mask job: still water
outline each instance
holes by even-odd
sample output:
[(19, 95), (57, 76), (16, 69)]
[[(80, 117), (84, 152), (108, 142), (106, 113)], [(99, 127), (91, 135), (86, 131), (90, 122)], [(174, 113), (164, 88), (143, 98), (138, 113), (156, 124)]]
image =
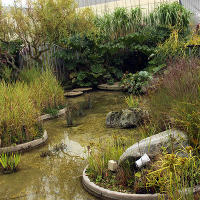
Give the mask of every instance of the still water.
[[(51, 120), (44, 122), (45, 129), (47, 130), (49, 136), (48, 141), (44, 146), (23, 154), (21, 157), (21, 161), (19, 165), (19, 171), (13, 174), (7, 175), (0, 174), (0, 200), (10, 200), (14, 199), (25, 200), (97, 200), (84, 190), (81, 184), (81, 175), (83, 170), (87, 164), (86, 157), (87, 157), (86, 146), (93, 142), (97, 141), (101, 138), (109, 137), (113, 134), (121, 134), (125, 135), (130, 133), (133, 130), (111, 129), (105, 127), (105, 118), (107, 113), (112, 110), (118, 110), (124, 107), (124, 94), (117, 92), (105, 92), (99, 91), (91, 93), (92, 97), (93, 107), (85, 112), (85, 115), (76, 119), (74, 127), (66, 127), (66, 122), (64, 117)], [(68, 100), (75, 104), (84, 100), (84, 96), (83, 96)], [(39, 156), (46, 151), (51, 152), (51, 154), (45, 157)], [(60, 150), (55, 148), (61, 145), (62, 147)]]

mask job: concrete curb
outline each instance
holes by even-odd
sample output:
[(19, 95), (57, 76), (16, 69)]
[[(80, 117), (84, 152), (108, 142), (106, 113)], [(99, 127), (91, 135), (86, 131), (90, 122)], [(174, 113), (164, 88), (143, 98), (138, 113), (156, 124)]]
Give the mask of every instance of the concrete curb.
[[(0, 153), (19, 152), (21, 152), (28, 151), (39, 146), (43, 144), (47, 141), (48, 137), (47, 132), (45, 129), (43, 136), (41, 138), (25, 143), (14, 146), (4, 147), (0, 148)], [(38, 118), (38, 121), (41, 121), (49, 119), (53, 119), (55, 117), (50, 114), (46, 114), (41, 116)], [(57, 115), (57, 116), (61, 116), (61, 115), (65, 114), (67, 108), (64, 108), (60, 110), (59, 111)]]
[(43, 135), (42, 138), (36, 139), (32, 141), (25, 143), (14, 146), (0, 148), (0, 153), (18, 152), (22, 152), (27, 151), (31, 149), (35, 148), (43, 144), (47, 141), (48, 138), (47, 131), (45, 130)]
[[(52, 119), (56, 117), (54, 116), (53, 116), (50, 114), (46, 114), (41, 116), (38, 118), (38, 121), (44, 121), (42, 120)], [(57, 115), (55, 116), (57, 117), (62, 115), (65, 114), (65, 113), (67, 109), (68, 108), (64, 108), (60, 110), (59, 110)]]
[[(154, 194), (131, 194), (113, 191), (107, 189), (101, 188), (103, 187), (98, 186), (89, 180), (88, 176), (86, 174), (87, 167), (86, 167), (83, 172), (82, 181), (83, 187), (91, 194), (95, 196), (104, 200), (123, 200), (154, 200), (163, 199), (167, 199), (167, 195), (162, 195), (158, 193)], [(182, 191), (181, 192), (185, 194), (192, 192), (195, 194), (200, 193), (200, 185), (199, 185), (192, 188), (188, 188)]]
[(161, 195), (162, 194), (131, 194), (119, 192), (113, 191), (106, 189), (103, 188), (98, 186), (89, 180), (88, 176), (86, 175), (86, 171), (87, 167), (86, 167), (83, 172), (82, 182), (83, 186), (88, 192), (97, 197), (106, 200), (143, 200), (158, 200)]

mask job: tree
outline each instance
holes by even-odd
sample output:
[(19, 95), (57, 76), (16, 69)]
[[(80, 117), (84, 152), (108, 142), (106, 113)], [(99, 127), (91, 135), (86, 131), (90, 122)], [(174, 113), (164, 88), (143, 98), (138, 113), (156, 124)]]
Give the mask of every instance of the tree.
[[(15, 6), (11, 9), (11, 17), (14, 22), (10, 24), (14, 32), (19, 39), (21, 39), (28, 48), (28, 52), (31, 58), (38, 62), (40, 64), (42, 64), (41, 55), (46, 51), (48, 51), (49, 47), (41, 49), (40, 47), (47, 43), (50, 44), (54, 43), (61, 45), (63, 38), (67, 37), (71, 34), (76, 31), (83, 32), (88, 31), (88, 27), (92, 28), (93, 24), (92, 16), (93, 18), (92, 12), (87, 12), (87, 14), (82, 11), (76, 11), (77, 6), (74, 0), (27, 0), (26, 4), (27, 6), (26, 8), (22, 8), (22, 1), (20, 0), (15, 2)], [(80, 13), (85, 13), (81, 17)]]

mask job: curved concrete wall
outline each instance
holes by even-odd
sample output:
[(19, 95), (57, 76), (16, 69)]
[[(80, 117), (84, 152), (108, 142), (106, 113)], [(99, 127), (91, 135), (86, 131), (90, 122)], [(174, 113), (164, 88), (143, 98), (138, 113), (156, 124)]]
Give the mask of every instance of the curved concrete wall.
[(29, 150), (37, 147), (43, 144), (47, 141), (48, 138), (47, 131), (45, 130), (43, 135), (42, 138), (37, 139), (29, 142), (13, 146), (0, 148), (0, 153), (18, 152), (28, 151)]

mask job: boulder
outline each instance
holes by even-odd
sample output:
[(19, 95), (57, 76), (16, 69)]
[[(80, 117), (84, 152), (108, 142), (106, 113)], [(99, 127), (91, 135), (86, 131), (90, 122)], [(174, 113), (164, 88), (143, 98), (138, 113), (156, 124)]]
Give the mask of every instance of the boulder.
[(162, 151), (162, 147), (166, 147), (167, 150), (170, 154), (172, 151), (172, 149), (176, 152), (184, 147), (188, 146), (188, 138), (185, 132), (173, 129), (170, 129), (155, 135), (146, 138), (133, 145), (126, 150), (121, 156), (118, 163), (120, 164), (127, 159), (130, 158), (136, 159), (140, 157), (144, 154), (148, 154), (148, 156), (153, 157), (161, 153)]
[(118, 112), (113, 112), (113, 111), (108, 113), (106, 117), (106, 125), (107, 127), (118, 128), (133, 128), (139, 126), (143, 121), (145, 113), (142, 109), (138, 108), (134, 108), (132, 109), (128, 109), (122, 110)]

